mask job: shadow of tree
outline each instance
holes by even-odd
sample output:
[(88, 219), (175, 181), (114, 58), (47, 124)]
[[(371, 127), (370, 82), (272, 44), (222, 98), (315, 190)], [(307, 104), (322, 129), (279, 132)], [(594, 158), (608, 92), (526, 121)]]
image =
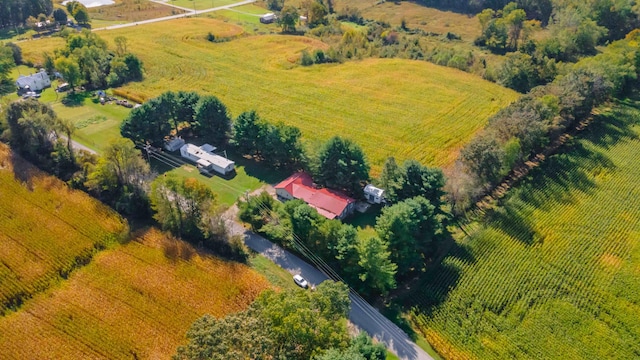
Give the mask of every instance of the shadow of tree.
[(29, 162), (23, 158), (14, 151), (11, 151), (9, 161), (13, 172), (14, 178), (22, 183), (29, 191), (33, 191), (33, 177), (37, 175), (38, 170)]
[(244, 167), (245, 173), (250, 176), (254, 177), (267, 184), (275, 184), (281, 181), (290, 175), (293, 172), (282, 169), (277, 169), (264, 163), (254, 160), (256, 159), (239, 154), (232, 148), (227, 148), (227, 156), (237, 164), (235, 165)]
[(83, 105), (86, 98), (90, 98), (92, 96), (90, 92), (83, 91), (81, 92), (71, 92), (67, 93), (63, 99), (61, 100), (62, 104), (68, 107), (78, 107)]

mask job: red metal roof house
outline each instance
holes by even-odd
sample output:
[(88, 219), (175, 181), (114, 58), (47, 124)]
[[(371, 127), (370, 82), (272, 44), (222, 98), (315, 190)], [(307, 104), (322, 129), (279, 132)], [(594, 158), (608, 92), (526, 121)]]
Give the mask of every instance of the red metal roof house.
[(330, 219), (343, 219), (354, 211), (356, 201), (341, 192), (324, 188), (320, 189), (316, 188), (310, 175), (304, 172), (298, 172), (283, 181), (275, 186), (277, 196), (281, 200), (299, 199), (305, 201), (307, 204), (316, 209), (318, 213)]

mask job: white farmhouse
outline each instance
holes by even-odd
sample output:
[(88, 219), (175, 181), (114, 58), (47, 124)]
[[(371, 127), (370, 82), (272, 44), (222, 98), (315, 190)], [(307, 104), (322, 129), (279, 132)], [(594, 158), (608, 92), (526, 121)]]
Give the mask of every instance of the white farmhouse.
[(368, 202), (372, 204), (381, 204), (384, 198), (384, 190), (376, 187), (371, 184), (369, 184), (365, 186), (364, 190), (364, 194), (367, 201)]
[(193, 144), (187, 143), (180, 148), (181, 156), (195, 162), (198, 168), (202, 173), (209, 174), (212, 170), (222, 175), (226, 175), (234, 170), (234, 162), (224, 157), (214, 154), (213, 152), (216, 148), (208, 144), (205, 144), (200, 147)]
[(15, 83), (18, 88), (18, 92), (20, 93), (28, 91), (40, 91), (51, 86), (51, 82), (46, 72), (44, 70), (28, 76), (20, 76)]

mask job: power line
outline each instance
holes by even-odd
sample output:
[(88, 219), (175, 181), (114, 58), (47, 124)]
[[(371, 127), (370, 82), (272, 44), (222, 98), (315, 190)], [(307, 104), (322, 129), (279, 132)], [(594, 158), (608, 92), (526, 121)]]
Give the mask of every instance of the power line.
[[(366, 314), (382, 329), (391, 333), (395, 332), (396, 333), (401, 332), (405, 336), (406, 336), (394, 323), (392, 327), (390, 327), (380, 321), (377, 317), (382, 315), (378, 312), (371, 309), (372, 307), (361, 295), (346, 282), (342, 278), (339, 274), (328, 265), (323, 259), (308, 248), (304, 244), (297, 234), (294, 233), (292, 229), (288, 230), (292, 238), (295, 246), (299, 248), (301, 253), (314, 264), (316, 268), (326, 275), (329, 278), (335, 281), (340, 281), (347, 285), (350, 293), (354, 298), (354, 302), (358, 302), (360, 305), (360, 309)], [(274, 217), (273, 214), (275, 214), (277, 219), (277, 214), (271, 209), (260, 199), (256, 197), (257, 202), (263, 213), (273, 221)], [(398, 346), (402, 346), (406, 352), (414, 350), (408, 344), (404, 343), (394, 345)]]

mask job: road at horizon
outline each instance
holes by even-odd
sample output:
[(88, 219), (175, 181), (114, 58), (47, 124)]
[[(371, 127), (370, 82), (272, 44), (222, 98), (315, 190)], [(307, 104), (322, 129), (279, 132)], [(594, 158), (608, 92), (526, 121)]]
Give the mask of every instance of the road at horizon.
[[(195, 10), (190, 10), (182, 14), (175, 15), (152, 19), (116, 25), (109, 26), (100, 28), (92, 29), (92, 31), (101, 31), (117, 29), (146, 24), (164, 21), (193, 16), (197, 16), (199, 14), (222, 10), (227, 10), (239, 6), (250, 4), (257, 0), (244, 0), (237, 3), (206, 9), (194, 11)], [(183, 10), (187, 10), (185, 8), (168, 4), (161, 1), (154, 1), (154, 2)]]

